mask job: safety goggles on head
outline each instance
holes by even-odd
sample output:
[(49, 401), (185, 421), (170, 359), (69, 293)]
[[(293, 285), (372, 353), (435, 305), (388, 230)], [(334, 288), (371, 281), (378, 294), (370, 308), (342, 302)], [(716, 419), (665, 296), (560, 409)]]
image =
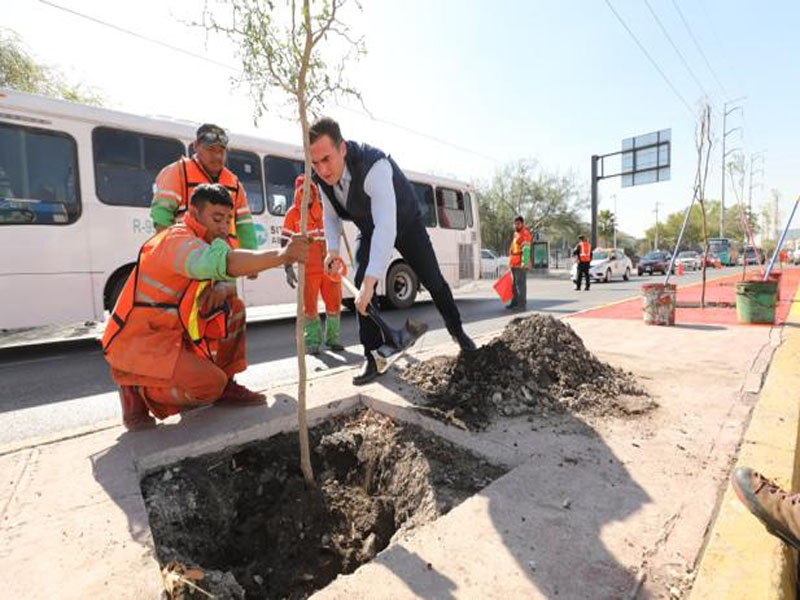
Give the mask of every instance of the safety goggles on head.
[(197, 143), (204, 146), (220, 145), (227, 148), (228, 142), (228, 137), (224, 130), (220, 128), (213, 128), (200, 132), (197, 137)]

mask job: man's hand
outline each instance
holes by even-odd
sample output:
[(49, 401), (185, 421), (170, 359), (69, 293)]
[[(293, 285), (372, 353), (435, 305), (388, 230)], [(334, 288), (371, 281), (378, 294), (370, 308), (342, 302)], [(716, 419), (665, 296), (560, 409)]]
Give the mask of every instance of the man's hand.
[(369, 304), (372, 299), (377, 281), (375, 277), (367, 275), (364, 279), (355, 300), (355, 306), (357, 310), (361, 315), (366, 316), (368, 315), (367, 309)]
[(338, 251), (328, 251), (324, 260), (324, 266), (325, 270), (328, 275), (336, 275), (336, 261), (339, 257)]
[(297, 282), (297, 278), (294, 270), (291, 265), (287, 264), (284, 268), (285, 268), (286, 280), (288, 285), (293, 289), (296, 287)]
[(281, 250), (281, 254), (284, 260), (284, 264), (291, 264), (295, 262), (305, 263), (311, 242), (308, 236), (303, 234), (296, 233), (291, 236), (287, 245)]
[(200, 295), (199, 299), (200, 313), (207, 314), (222, 306), (227, 298), (235, 294), (235, 285), (224, 282), (218, 282), (206, 287)]

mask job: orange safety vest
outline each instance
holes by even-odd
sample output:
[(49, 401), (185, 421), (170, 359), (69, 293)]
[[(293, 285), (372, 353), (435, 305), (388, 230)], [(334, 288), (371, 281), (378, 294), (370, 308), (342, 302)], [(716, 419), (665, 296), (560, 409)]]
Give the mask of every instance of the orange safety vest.
[(525, 226), (518, 232), (515, 231), (509, 250), (509, 263), (510, 267), (518, 267), (522, 266), (523, 246), (531, 244), (532, 236), (529, 230)]
[(191, 346), (198, 355), (213, 360), (215, 356), (219, 339), (227, 336), (227, 321), (229, 310), (226, 305), (209, 315), (200, 314), (198, 296), (213, 282), (193, 280), (176, 271), (174, 266), (191, 251), (202, 247), (205, 243), (195, 230), (203, 227), (188, 216), (186, 222), (174, 225), (154, 235), (141, 248), (135, 265), (113, 309), (102, 339), (103, 352), (111, 366), (122, 371), (164, 379), (171, 378), (179, 352), (187, 338), (191, 342)]
[[(306, 261), (306, 275), (316, 275), (324, 271), (323, 267), (326, 245), (324, 238), (324, 232), (323, 210), (317, 186), (312, 182), (310, 187), (311, 191), (312, 201), (308, 208), (307, 219), (307, 234), (312, 237), (312, 241)], [(296, 180), (295, 188), (294, 203), (286, 213), (281, 234), (285, 237), (291, 237), (292, 234), (300, 232), (300, 225), (301, 215), (300, 204), (302, 200), (302, 174)], [(314, 240), (313, 238), (323, 238)]]
[(231, 223), (228, 242), (234, 248), (240, 247), (236, 231), (236, 218), (244, 208), (249, 211), (245, 193), (236, 175), (224, 166), (216, 180), (203, 167), (195, 157), (183, 157), (163, 169), (159, 174), (156, 181), (156, 188), (169, 191), (178, 196), (178, 205), (176, 213), (176, 222), (180, 221), (188, 209), (191, 195), (196, 187), (203, 183), (218, 183), (224, 186), (230, 193), (234, 206), (234, 218)]
[(590, 243), (587, 241), (582, 241), (578, 243), (579, 249), (579, 258), (580, 262), (591, 262), (591, 252)]

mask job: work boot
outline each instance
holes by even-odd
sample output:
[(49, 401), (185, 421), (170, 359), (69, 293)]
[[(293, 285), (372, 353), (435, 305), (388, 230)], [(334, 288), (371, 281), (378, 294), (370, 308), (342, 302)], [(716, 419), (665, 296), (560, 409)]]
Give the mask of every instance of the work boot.
[(305, 317), (304, 334), (306, 349), (307, 353), (316, 355), (319, 354), (321, 339), (321, 326), (319, 317), (317, 316), (312, 319)]
[(221, 396), (215, 403), (233, 406), (250, 406), (264, 404), (266, 400), (265, 394), (252, 391), (234, 381), (234, 379), (230, 378)]
[(325, 337), (325, 345), (332, 350), (336, 351), (340, 351), (344, 350), (344, 346), (340, 342), (340, 314), (332, 315), (328, 314), (326, 318)]
[(155, 419), (149, 414), (147, 405), (135, 386), (120, 386), (119, 393), (121, 404), (123, 425), (127, 430), (132, 431), (151, 428), (156, 425)]
[(452, 336), (453, 340), (458, 343), (462, 352), (472, 352), (476, 350), (476, 346), (474, 342), (466, 333), (462, 327), (459, 332)]
[(354, 376), (352, 381), (354, 385), (358, 386), (367, 384), (376, 379), (380, 375), (374, 357), (370, 354), (368, 354), (363, 365), (361, 370), (358, 375)]
[(776, 483), (747, 467), (736, 467), (731, 476), (731, 483), (739, 499), (766, 527), (768, 531), (796, 549), (800, 549), (800, 494), (790, 494), (779, 487)]

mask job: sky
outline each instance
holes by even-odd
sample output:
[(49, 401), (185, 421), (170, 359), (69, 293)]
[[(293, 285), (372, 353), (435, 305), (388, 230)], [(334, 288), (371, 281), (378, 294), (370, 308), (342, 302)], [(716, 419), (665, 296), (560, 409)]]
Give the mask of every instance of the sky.
[[(367, 142), (390, 153), (403, 168), (475, 182), (486, 181), (507, 162), (533, 158), (548, 172), (573, 173), (589, 197), (591, 156), (620, 151), (622, 139), (664, 129), (672, 129), (671, 181), (622, 189), (617, 177), (600, 181), (600, 209), (617, 210), (619, 229), (637, 237), (654, 224), (656, 203), (660, 216), (685, 209), (692, 197), (696, 159), (694, 137), (698, 109), (704, 98), (711, 102), (714, 145), (706, 196), (720, 198), (722, 114), (728, 108), (726, 148), (744, 151), (748, 165), (752, 154), (764, 152), (751, 182), (754, 211), (779, 192), (781, 221), (787, 218), (800, 191), (797, 174), (800, 82), (800, 1), (689, 0), (403, 0), (363, 0), (360, 12), (352, 6), (342, 14), (354, 36), (363, 36), (367, 55), (347, 68), (348, 80), (359, 90), (370, 115), (351, 99), (328, 103), (323, 111), (339, 121), (346, 138)], [(85, 0), (0, 0), (0, 26), (16, 31), (34, 58), (99, 91), (108, 107), (132, 113), (218, 123), (230, 130), (300, 144), (300, 126), (278, 96), (255, 127), (248, 88), (234, 85), (238, 61), (232, 45), (190, 24), (202, 19), (203, 0), (140, 0), (136, 2)], [(183, 52), (117, 30), (112, 25), (178, 48)], [(736, 198), (734, 188), (728, 181), (726, 206)], [(214, 10), (225, 10), (222, 2), (207, 0)], [(605, 168), (611, 172), (620, 164), (609, 158)], [(744, 182), (744, 199), (750, 195), (750, 178)], [(74, 11), (106, 23), (102, 24), (63, 10)]]

